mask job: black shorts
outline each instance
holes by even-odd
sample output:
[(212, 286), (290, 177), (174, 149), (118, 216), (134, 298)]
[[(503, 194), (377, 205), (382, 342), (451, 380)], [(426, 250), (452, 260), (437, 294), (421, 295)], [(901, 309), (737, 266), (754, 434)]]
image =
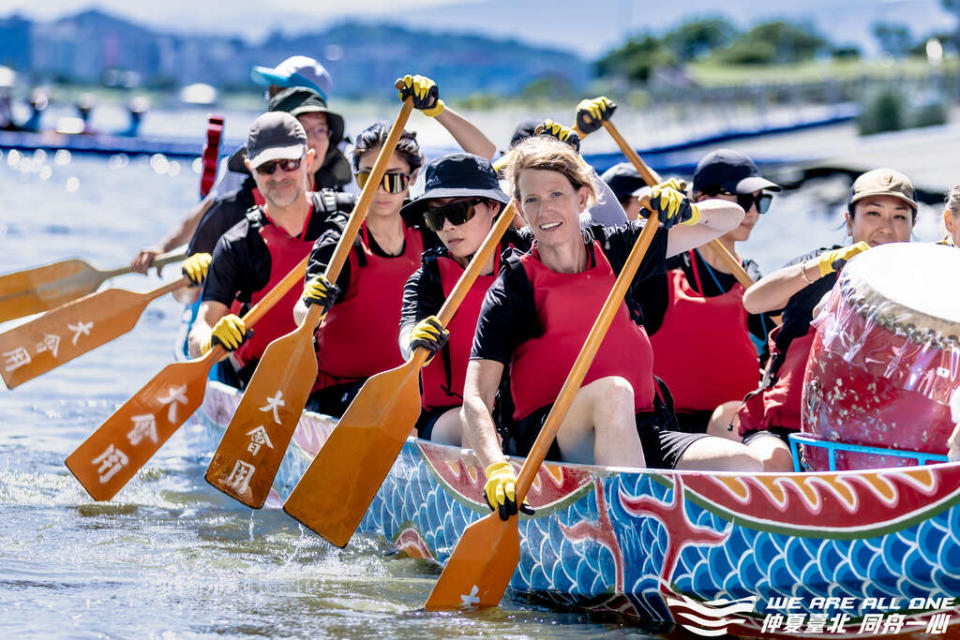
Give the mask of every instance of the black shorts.
[(339, 419), (343, 414), (356, 396), (366, 380), (358, 381), (334, 385), (321, 389), (311, 394), (306, 405), (306, 409), (312, 411), (330, 416)]
[(416, 423), (417, 437), (421, 439), (427, 440), (431, 439), (434, 426), (441, 416), (451, 409), (460, 406), (458, 405), (446, 406), (448, 407), (433, 408), (429, 410), (422, 410)]
[[(691, 444), (707, 435), (687, 433), (662, 428), (658, 423), (661, 417), (657, 411), (637, 413), (636, 420), (638, 434), (640, 438), (647, 468), (670, 469), (675, 468), (682, 455)], [(537, 410), (519, 421), (516, 428), (504, 443), (504, 449), (507, 454), (522, 457), (527, 456), (553, 405), (548, 405)], [(564, 460), (555, 437), (545, 459), (561, 462)]]
[(713, 411), (676, 411), (676, 417), (678, 425), (677, 430), (686, 433), (706, 433)]
[(788, 447), (790, 446), (789, 435), (793, 433), (797, 433), (797, 430), (783, 427), (772, 426), (765, 430), (757, 430), (751, 431), (744, 435), (741, 442), (746, 445), (755, 440), (762, 437), (776, 437), (783, 441)]

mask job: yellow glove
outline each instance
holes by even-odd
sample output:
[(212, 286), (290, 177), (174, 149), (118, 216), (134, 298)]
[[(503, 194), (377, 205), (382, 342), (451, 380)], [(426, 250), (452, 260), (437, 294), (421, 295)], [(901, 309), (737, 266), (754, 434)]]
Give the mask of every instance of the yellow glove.
[[(485, 469), (487, 480), (483, 493), (485, 499), (492, 510), (498, 511), (501, 519), (505, 521), (512, 515), (517, 514), (518, 508), (516, 502), (516, 476), (509, 462), (504, 461), (492, 464)], [(534, 511), (524, 502), (518, 510), (531, 516)]]
[(668, 185), (671, 181), (653, 187), (650, 193), (650, 210), (658, 214), (658, 218), (662, 226), (668, 229), (678, 224), (693, 225), (698, 223), (701, 217), (700, 209), (678, 190)]
[(323, 306), (323, 313), (326, 314), (336, 301), (340, 294), (340, 289), (337, 285), (332, 283), (322, 274), (311, 279), (306, 283), (303, 294), (303, 301), (308, 306), (312, 304)]
[(682, 193), (686, 193), (687, 188), (687, 184), (686, 182), (675, 177), (672, 177), (660, 183), (655, 187), (673, 189)]
[(568, 144), (578, 152), (580, 151), (580, 137), (574, 130), (548, 119), (536, 127), (535, 131), (535, 135), (546, 135), (557, 139)]
[(849, 259), (858, 254), (871, 248), (866, 242), (862, 241), (853, 245), (826, 252), (820, 255), (818, 261), (821, 277), (828, 275), (836, 271), (840, 270)]
[(582, 134), (589, 134), (595, 132), (602, 126), (602, 122), (610, 119), (618, 106), (606, 97), (602, 96), (594, 99), (586, 99), (580, 102), (577, 107), (576, 119), (577, 126)]
[(414, 76), (406, 75), (395, 83), (402, 86), (399, 90), (399, 96), (402, 101), (409, 97), (413, 97), (413, 106), (429, 117), (435, 117), (441, 114), (445, 109), (445, 103), (439, 97), (438, 87), (434, 81), (427, 77), (418, 75)]
[(411, 335), (409, 344), (411, 352), (418, 347), (422, 347), (428, 350), (431, 358), (443, 348), (447, 344), (449, 337), (449, 331), (444, 328), (436, 316), (431, 315), (417, 323)]
[(182, 273), (191, 281), (194, 286), (198, 286), (202, 285), (206, 277), (212, 258), (211, 253), (198, 253), (189, 257), (182, 263), (181, 268)]
[(232, 351), (239, 347), (247, 338), (253, 335), (253, 331), (246, 329), (244, 321), (235, 314), (228, 314), (217, 321), (212, 330), (211, 335), (207, 342), (202, 345), (202, 350), (205, 354), (214, 344), (220, 344), (228, 351)]

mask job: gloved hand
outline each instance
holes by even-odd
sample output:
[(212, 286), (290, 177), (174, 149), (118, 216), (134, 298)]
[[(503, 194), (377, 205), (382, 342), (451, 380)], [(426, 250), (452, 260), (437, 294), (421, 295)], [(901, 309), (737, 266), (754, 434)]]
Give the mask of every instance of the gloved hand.
[(416, 324), (410, 337), (410, 349), (411, 353), (416, 347), (425, 347), (431, 354), (428, 360), (438, 353), (447, 343), (449, 338), (449, 331), (444, 328), (436, 317), (431, 315)]
[(312, 304), (320, 305), (323, 309), (324, 314), (328, 313), (340, 294), (340, 289), (336, 284), (332, 283), (322, 274), (311, 279), (306, 283), (303, 294), (303, 301), (308, 307)]
[(422, 110), (424, 114), (430, 117), (435, 117), (441, 114), (445, 109), (445, 103), (439, 97), (438, 87), (434, 81), (427, 77), (418, 75), (414, 76), (406, 75), (395, 82), (403, 87), (399, 89), (399, 96), (402, 101), (412, 96), (413, 100), (413, 106), (417, 109)]
[[(485, 469), (487, 480), (483, 493), (485, 499), (491, 510), (498, 511), (501, 519), (505, 521), (512, 515), (517, 514), (518, 510), (516, 502), (516, 476), (509, 462), (504, 461), (492, 464)], [(520, 511), (531, 516), (535, 512), (525, 502), (520, 507)]]
[(821, 278), (841, 269), (850, 258), (870, 248), (866, 242), (861, 241), (849, 246), (826, 252), (820, 255), (818, 260)]
[(576, 118), (577, 127), (582, 134), (589, 134), (594, 132), (601, 128), (602, 122), (610, 119), (618, 106), (606, 97), (602, 96), (594, 99), (586, 99), (581, 101), (577, 107)]
[(535, 135), (546, 135), (557, 139), (568, 144), (578, 152), (580, 151), (580, 137), (574, 130), (548, 119), (546, 120), (535, 129)]
[(678, 223), (688, 225), (693, 225), (698, 223), (701, 217), (699, 207), (693, 203), (679, 191), (669, 185), (671, 180), (654, 187), (650, 193), (650, 210), (658, 214), (658, 219), (664, 228), (669, 229)]
[(198, 286), (202, 285), (206, 277), (212, 258), (211, 253), (198, 253), (189, 257), (182, 263), (181, 268), (182, 274), (189, 278), (194, 286)]
[(682, 193), (686, 193), (687, 188), (687, 184), (686, 182), (675, 177), (671, 177), (655, 186), (665, 188), (670, 188), (678, 191)]
[(213, 345), (220, 344), (228, 351), (232, 351), (239, 347), (245, 340), (253, 335), (253, 331), (246, 329), (243, 319), (234, 314), (228, 314), (217, 321), (212, 330), (210, 338), (203, 346), (202, 350), (205, 354)]

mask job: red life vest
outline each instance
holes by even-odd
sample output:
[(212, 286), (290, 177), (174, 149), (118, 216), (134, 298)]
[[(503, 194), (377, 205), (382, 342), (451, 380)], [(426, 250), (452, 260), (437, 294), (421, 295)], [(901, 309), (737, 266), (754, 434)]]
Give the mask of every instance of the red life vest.
[[(544, 265), (535, 253), (526, 254), (519, 259), (532, 286), (539, 323), (544, 333), (519, 345), (513, 355), (511, 366), (511, 391), (515, 405), (514, 418), (520, 420), (537, 410), (554, 402), (592, 326), (616, 280), (615, 274), (598, 242), (594, 241), (593, 248), (596, 264), (583, 272), (571, 274), (555, 272)], [(639, 412), (652, 410), (655, 391), (652, 369), (653, 357), (651, 345), (644, 329), (631, 320), (626, 305), (622, 303), (583, 381), (582, 386), (603, 377), (621, 376), (633, 385), (635, 410)]]
[[(418, 268), (423, 247), (422, 235), (418, 229), (406, 227), (403, 253), (397, 256), (383, 257), (370, 251), (367, 227), (365, 223), (361, 229), (361, 239), (357, 248), (349, 253), (350, 279), (342, 300), (334, 305), (321, 323), (316, 335), (319, 374), (313, 391), (334, 385), (359, 381), (386, 370), (399, 366), (403, 361), (399, 346), (399, 323), (404, 285), (411, 274)], [(365, 264), (361, 265), (360, 252)]]
[[(260, 209), (270, 223), (261, 225), (258, 231), (265, 244), (270, 255), (271, 263), (269, 279), (267, 285), (251, 295), (250, 305), (255, 304), (261, 299), (306, 256), (310, 254), (314, 245), (314, 240), (303, 240), (315, 210), (312, 204), (301, 233), (295, 237), (289, 235), (283, 228), (276, 224)], [(293, 331), (296, 327), (293, 316), (293, 309), (302, 292), (301, 288), (294, 286), (256, 323), (253, 336), (232, 353), (232, 358), (238, 363), (240, 368), (251, 362), (259, 359), (270, 342)]]
[(741, 436), (754, 431), (777, 427), (799, 431), (801, 427), (801, 401), (805, 368), (817, 330), (811, 326), (805, 335), (794, 338), (789, 344), (784, 355), (776, 346), (776, 339), (782, 327), (778, 327), (771, 331), (769, 342), (771, 357), (768, 367), (773, 367), (777, 361), (782, 359), (782, 363), (772, 375), (774, 379), (773, 384), (748, 396), (738, 413), (740, 423), (739, 432)]
[[(666, 383), (672, 394), (676, 411), (711, 411), (723, 402), (739, 400), (756, 388), (760, 378), (759, 361), (747, 327), (747, 313), (742, 304), (744, 289), (738, 282), (723, 295), (705, 297), (692, 288), (683, 270), (679, 268), (668, 271), (669, 301), (662, 325), (650, 338), (654, 353), (654, 373)], [(691, 259), (696, 273), (696, 258), (691, 250)]]
[(262, 206), (267, 202), (258, 188), (254, 187), (252, 190), (252, 194), (254, 202), (256, 206)]
[[(449, 359), (442, 352), (433, 358), (431, 362), (421, 370), (422, 406), (425, 411), (462, 404), (465, 375), (481, 306), (487, 290), (495, 280), (500, 258), (495, 257), (494, 274), (478, 276), (447, 327), (450, 335), (446, 348), (449, 352)], [(464, 270), (454, 259), (440, 255), (436, 260), (445, 299), (449, 296)]]

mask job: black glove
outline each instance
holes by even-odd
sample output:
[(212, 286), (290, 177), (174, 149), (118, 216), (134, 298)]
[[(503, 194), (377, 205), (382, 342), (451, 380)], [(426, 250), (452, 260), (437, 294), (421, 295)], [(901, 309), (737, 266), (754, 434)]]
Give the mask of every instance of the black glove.
[(574, 130), (548, 119), (538, 126), (535, 130), (535, 135), (544, 135), (553, 137), (571, 146), (579, 153), (580, 149), (580, 137)]
[(308, 306), (313, 304), (320, 305), (323, 309), (324, 314), (328, 313), (340, 294), (340, 289), (337, 285), (331, 283), (323, 274), (311, 279), (306, 283), (303, 294), (303, 301)]

